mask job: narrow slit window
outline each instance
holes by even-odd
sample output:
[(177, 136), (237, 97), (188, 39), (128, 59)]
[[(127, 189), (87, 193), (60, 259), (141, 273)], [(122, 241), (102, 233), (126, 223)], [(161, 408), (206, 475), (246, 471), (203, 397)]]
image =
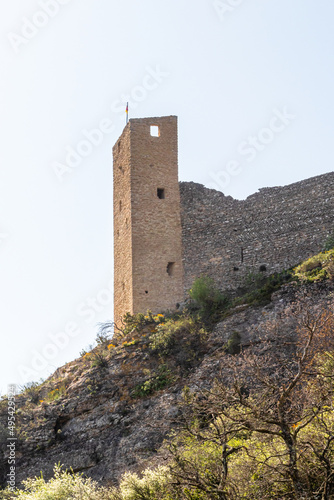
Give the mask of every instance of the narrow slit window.
[(121, 148), (121, 141), (119, 141), (118, 144), (118, 152), (120, 152)]
[(119, 210), (121, 213), (122, 209), (122, 201), (119, 201)]
[(150, 128), (150, 133), (152, 137), (160, 137), (160, 130), (159, 126), (155, 125), (151, 125)]
[(169, 262), (167, 266), (167, 273), (171, 278), (174, 274), (175, 268), (175, 262)]
[(165, 189), (161, 188), (157, 188), (157, 197), (160, 199), (165, 199)]

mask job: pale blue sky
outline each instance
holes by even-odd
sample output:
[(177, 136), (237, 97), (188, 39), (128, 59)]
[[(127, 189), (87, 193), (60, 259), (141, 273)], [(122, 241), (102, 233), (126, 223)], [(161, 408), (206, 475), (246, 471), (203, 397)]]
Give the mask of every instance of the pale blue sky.
[[(80, 350), (94, 341), (97, 323), (112, 319), (111, 284), (113, 275), (112, 258), (112, 168), (111, 149), (125, 124), (124, 103), (130, 94), (130, 117), (179, 115), (179, 175), (181, 180), (200, 182), (238, 198), (244, 198), (261, 187), (287, 184), (332, 170), (334, 59), (333, 0), (140, 0), (60, 0), (12, 0), (0, 4), (0, 57), (2, 72), (0, 84), (1, 127), (0, 208), (0, 311), (1, 344), (0, 387), (4, 393), (9, 382), (22, 382), (22, 372), (28, 380), (44, 377), (58, 366), (77, 357)], [(77, 166), (72, 170), (66, 160), (67, 151), (78, 148), (87, 156), (76, 157)], [(97, 145), (88, 147), (81, 141), (102, 123), (105, 131), (93, 137)], [(55, 339), (49, 336), (66, 329), (70, 332)]]

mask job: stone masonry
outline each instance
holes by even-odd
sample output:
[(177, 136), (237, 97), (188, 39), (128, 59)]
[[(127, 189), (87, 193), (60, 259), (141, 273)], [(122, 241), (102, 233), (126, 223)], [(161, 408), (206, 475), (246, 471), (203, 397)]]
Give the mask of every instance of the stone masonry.
[(131, 119), (113, 148), (114, 170), (114, 318), (116, 324), (126, 312), (134, 313), (145, 312), (149, 309), (155, 313), (169, 309), (174, 310), (184, 297), (180, 208), (180, 199), (178, 179), (178, 151), (177, 116), (156, 118)]
[(328, 234), (334, 230), (334, 171), (283, 187), (264, 188), (242, 201), (236, 200), (217, 191), (206, 188), (199, 184), (184, 182), (180, 183), (183, 249), (186, 291), (190, 288), (194, 279), (202, 274), (211, 276), (222, 290), (234, 290), (243, 283), (247, 274), (263, 272), (268, 274), (286, 269), (313, 255), (321, 250)]

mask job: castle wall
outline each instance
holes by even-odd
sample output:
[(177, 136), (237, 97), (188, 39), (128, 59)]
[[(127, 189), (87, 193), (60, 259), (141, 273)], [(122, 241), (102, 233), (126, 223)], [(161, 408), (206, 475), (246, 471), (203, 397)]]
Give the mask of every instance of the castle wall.
[(202, 274), (212, 276), (220, 288), (233, 290), (243, 283), (246, 275), (250, 272), (258, 273), (265, 266), (267, 274), (283, 270), (320, 251), (327, 236), (334, 228), (334, 173), (329, 173), (283, 187), (265, 188), (241, 201), (214, 190), (210, 190), (199, 184), (184, 182), (180, 183), (183, 249), (186, 291), (190, 288), (194, 279)]

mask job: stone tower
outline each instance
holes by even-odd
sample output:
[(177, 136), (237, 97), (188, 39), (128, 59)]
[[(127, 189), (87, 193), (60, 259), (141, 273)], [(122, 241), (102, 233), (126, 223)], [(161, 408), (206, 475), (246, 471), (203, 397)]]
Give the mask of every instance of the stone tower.
[(155, 313), (168, 309), (175, 310), (184, 297), (179, 183), (178, 185), (178, 151), (177, 116), (155, 118), (131, 119), (113, 148), (114, 188), (113, 192), (114, 224), (114, 320), (116, 324), (127, 311), (133, 314), (140, 312), (145, 313), (148, 309)]

